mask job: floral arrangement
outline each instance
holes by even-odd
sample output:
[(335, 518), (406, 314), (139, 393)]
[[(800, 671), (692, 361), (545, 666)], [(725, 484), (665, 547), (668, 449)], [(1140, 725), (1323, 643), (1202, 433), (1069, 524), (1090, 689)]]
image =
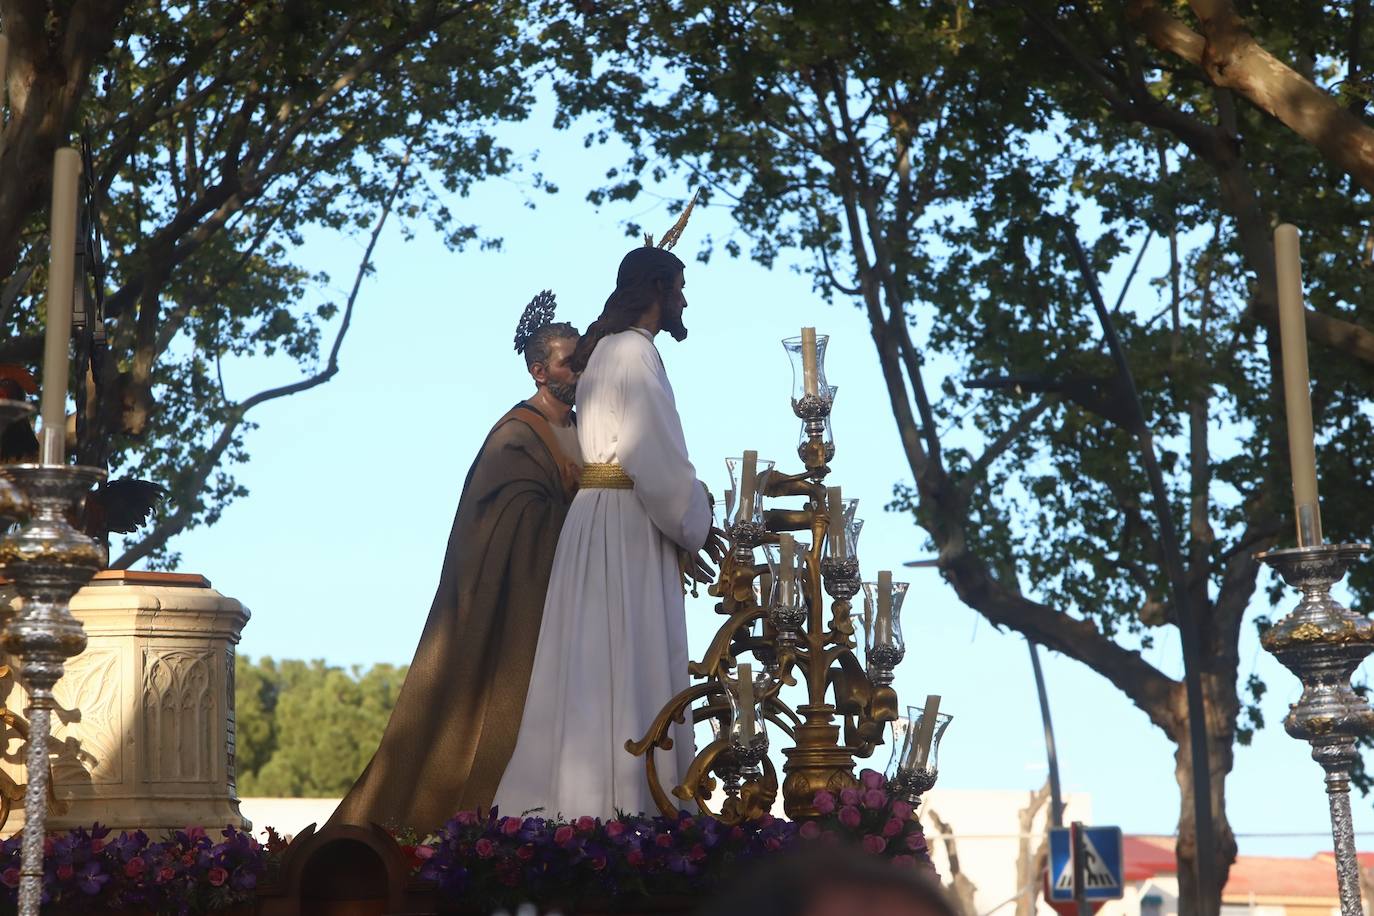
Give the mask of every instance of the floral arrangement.
[(865, 769), (859, 789), (817, 793), (815, 803), (822, 817), (797, 823), (769, 816), (730, 827), (711, 817), (680, 813), (676, 818), (621, 814), (609, 820), (584, 816), (573, 820), (464, 811), (447, 822), (438, 834), (416, 842), (400, 841), (421, 879), (435, 884), (445, 898), (468, 905), (507, 906), (532, 899), (543, 904), (702, 894), (730, 877), (740, 863), (809, 842), (851, 843), (898, 866), (932, 868), (919, 822), (912, 819), (911, 805), (887, 795), (882, 774)]
[[(110, 830), (97, 824), (88, 831), (83, 827), (45, 839), (43, 905), (78, 912), (133, 908), (179, 914), (214, 912), (253, 900), (259, 880), (268, 872), (270, 851), (251, 836), (228, 826), (221, 833), (223, 838), (216, 843), (201, 826), (173, 832), (164, 840), (153, 842), (144, 831), (124, 832), (110, 840)], [(0, 900), (16, 902), (20, 883), (21, 835), (16, 835), (0, 843)]]

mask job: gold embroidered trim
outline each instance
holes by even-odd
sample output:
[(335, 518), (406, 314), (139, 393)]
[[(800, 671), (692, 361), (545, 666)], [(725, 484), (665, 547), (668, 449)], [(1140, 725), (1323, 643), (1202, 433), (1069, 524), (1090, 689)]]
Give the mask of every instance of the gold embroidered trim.
[(588, 463), (583, 468), (580, 485), (582, 489), (596, 488), (611, 489), (633, 489), (634, 485), (633, 481), (618, 464), (606, 464)]

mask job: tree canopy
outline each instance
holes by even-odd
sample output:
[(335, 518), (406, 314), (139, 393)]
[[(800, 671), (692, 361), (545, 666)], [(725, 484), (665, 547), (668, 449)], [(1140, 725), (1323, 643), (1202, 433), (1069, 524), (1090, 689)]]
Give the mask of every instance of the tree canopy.
[(236, 658), (235, 674), (237, 787), (241, 797), (343, 797), (376, 751), (408, 668), (382, 664), (348, 670), (320, 661), (253, 659), (241, 655)]
[[(1004, 2), (733, 3), (681, 0), (585, 7), (555, 17), (569, 50), (559, 91), (567, 116), (595, 113), (636, 151), (592, 200), (633, 199), (646, 185), (677, 173), (732, 209), (738, 232), (703, 247), (806, 270), (825, 297), (850, 301), (866, 313), (912, 478), (893, 501), (923, 528), (949, 586), (980, 614), (1089, 666), (1121, 691), (1178, 745), (1179, 856), (1186, 865), (1196, 857), (1184, 687), (1144, 657), (1159, 627), (1178, 626), (1139, 451), (1108, 402), (1111, 368), (1065, 233), (1082, 236), (1098, 273), (1118, 264), (1131, 277), (1112, 304), (1187, 541), (1182, 546), (1188, 603), (1201, 618), (1217, 857), (1225, 866), (1236, 852), (1223, 807), (1234, 744), (1259, 726), (1258, 681), (1243, 683), (1237, 644), (1260, 577), (1254, 553), (1293, 537), (1276, 323), (1272, 229), (1281, 220), (1303, 227), (1323, 494), (1334, 512), (1327, 528), (1352, 541), (1368, 538), (1371, 426), (1366, 404), (1373, 351), (1367, 289), (1370, 203), (1362, 175), (1305, 135), (1209, 65), (1158, 49), (1152, 16), (1190, 17), (1183, 4)], [(1358, 74), (1367, 25), (1337, 10), (1255, 2), (1244, 23), (1254, 45), (1298, 60), (1275, 80), (1298, 78), (1354, 114), (1342, 143), (1360, 142), (1363, 82), (1329, 87), (1343, 73)], [(1374, 582), (1366, 567), (1351, 582), (1363, 596)], [(1224, 874), (1199, 897), (1216, 907)], [(935, 355), (958, 374), (944, 379), (931, 369)], [(1193, 899), (1192, 868), (1183, 868), (1184, 897)], [(967, 384), (989, 376), (1002, 382), (991, 391)], [(1137, 277), (1145, 256), (1163, 267)]]
[[(511, 2), (292, 0), (286, 4), (232, 0), (177, 4), (123, 0), (79, 0), (61, 17), (48, 18), (47, 4), (2, 0), (0, 28), (10, 39), (10, 116), (5, 129), (0, 174), (35, 177), (0, 187), (0, 322), (0, 361), (36, 364), (41, 346), (51, 159), (55, 147), (85, 140), (91, 147), (91, 208), (105, 251), (102, 292), (109, 357), (83, 383), (91, 393), (77, 447), (81, 460), (165, 484), (173, 495), (150, 531), (133, 541), (114, 565), (175, 562), (167, 543), (177, 532), (212, 521), (243, 490), (231, 466), (247, 459), (252, 408), (325, 382), (336, 372), (347, 304), (319, 290), (327, 280), (300, 247), (310, 232), (366, 232), (392, 212), (407, 223), (428, 219), (454, 247), (482, 239), (475, 215), (451, 212), (444, 202), (483, 177), (507, 173), (520, 165), (491, 131), (494, 124), (526, 115), (539, 58), (524, 30), (524, 4)], [(260, 392), (239, 393), (231, 383), (234, 361), (271, 357), (296, 362), (301, 381)], [(358, 280), (372, 268), (365, 255)]]

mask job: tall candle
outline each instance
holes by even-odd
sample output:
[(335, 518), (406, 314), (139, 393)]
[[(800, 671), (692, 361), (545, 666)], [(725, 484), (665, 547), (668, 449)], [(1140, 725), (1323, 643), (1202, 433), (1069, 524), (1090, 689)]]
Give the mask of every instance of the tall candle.
[(874, 622), (874, 645), (884, 645), (892, 643), (892, 572), (885, 570), (878, 573), (878, 589), (877, 606)]
[(828, 535), (831, 547), (830, 553), (834, 557), (841, 559), (848, 557), (843, 499), (841, 486), (827, 487), (827, 495), (828, 511), (830, 518), (830, 527)]
[(744, 450), (740, 482), (739, 504), (740, 510), (739, 519), (747, 521), (753, 517), (754, 495), (755, 480), (757, 467), (757, 450)]
[(1284, 224), (1277, 227), (1274, 234), (1284, 388), (1293, 492), (1299, 546), (1313, 546), (1322, 543), (1322, 537), (1316, 475), (1314, 434), (1311, 410), (1309, 372), (1299, 249), (1299, 232), (1295, 226)]
[(803, 364), (803, 382), (805, 395), (814, 396), (818, 395), (818, 363), (816, 331), (814, 327), (802, 327), (801, 332), (801, 344)]
[(77, 188), (81, 165), (79, 153), (69, 146), (57, 149), (54, 157), (49, 282), (46, 305), (47, 316), (41, 398), (42, 440), (41, 460), (45, 464), (61, 464), (64, 460), (69, 353), (73, 298), (77, 211)]
[(795, 558), (795, 540), (793, 535), (784, 532), (779, 535), (779, 568), (778, 577), (780, 602), (787, 604), (794, 604)]
[(748, 663), (741, 663), (738, 667), (739, 710), (741, 738), (747, 745), (755, 735), (754, 699), (752, 665)]
[(928, 695), (915, 741), (916, 759), (915, 763), (917, 767), (925, 767), (929, 758), (941, 697), (937, 695)]

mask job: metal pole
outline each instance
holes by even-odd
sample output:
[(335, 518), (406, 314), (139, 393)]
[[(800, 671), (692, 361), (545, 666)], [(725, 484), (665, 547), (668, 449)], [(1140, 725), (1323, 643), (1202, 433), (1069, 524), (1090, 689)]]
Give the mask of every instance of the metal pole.
[(1210, 767), (1207, 744), (1205, 702), (1201, 679), (1201, 633), (1199, 623), (1188, 603), (1180, 545), (1170, 507), (1168, 493), (1145, 420), (1138, 393), (1124, 352), (1090, 265), (1071, 224), (1065, 233), (1091, 298), (1118, 373), (1118, 383), (1129, 399), (1134, 415), (1133, 429), (1150, 484), (1152, 500), (1159, 525), (1161, 546), (1181, 636), (1192, 767), (1197, 858), (1195, 863), (1199, 899), (1194, 902), (1197, 914), (1211, 914), (1216, 882), (1214, 831), (1211, 807)]
[(1036, 643), (1028, 639), (1027, 644), (1029, 649), (1043, 723), (1051, 797), (1051, 826), (1058, 828), (1063, 826), (1064, 803), (1063, 802), (1055, 741), (1047, 692)]
[(1082, 830), (1082, 823), (1078, 821), (1073, 821), (1070, 829), (1071, 845), (1071, 859), (1073, 871), (1074, 897), (1078, 916), (1091, 916), (1091, 908), (1083, 893), (1085, 888), (1084, 849)]

